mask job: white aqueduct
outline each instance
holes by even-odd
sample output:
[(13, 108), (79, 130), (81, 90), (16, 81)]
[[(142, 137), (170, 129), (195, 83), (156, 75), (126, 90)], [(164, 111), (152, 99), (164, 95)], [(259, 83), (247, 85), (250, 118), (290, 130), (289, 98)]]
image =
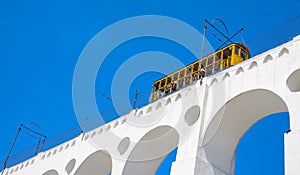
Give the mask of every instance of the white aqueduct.
[(105, 175), (109, 174), (116, 175), (153, 175), (169, 152), (178, 147), (176, 159), (172, 164), (171, 175), (221, 175), (234, 174), (235, 151), (239, 141), (251, 126), (261, 119), (270, 114), (285, 111), (289, 112), (291, 132), (284, 134), (284, 147), (285, 175), (300, 175), (300, 105), (300, 35), (289, 42), (272, 49), (253, 58), (205, 79), (201, 87), (199, 82), (137, 110), (134, 110), (118, 119), (77, 137), (50, 150), (41, 153), (30, 159), (4, 170), (5, 175)]

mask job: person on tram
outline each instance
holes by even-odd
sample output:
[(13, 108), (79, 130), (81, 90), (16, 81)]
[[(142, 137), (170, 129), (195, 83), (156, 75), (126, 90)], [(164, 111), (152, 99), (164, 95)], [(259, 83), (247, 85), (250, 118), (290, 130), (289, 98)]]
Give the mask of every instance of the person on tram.
[(194, 72), (193, 75), (193, 80), (195, 83), (198, 79), (199, 81), (199, 74), (200, 76), (199, 72)]
[(200, 85), (202, 85), (202, 81), (205, 76), (206, 72), (205, 68), (203, 64), (201, 64), (200, 75)]
[(165, 93), (166, 95), (171, 93), (172, 83), (171, 82), (169, 83), (165, 86)]
[(176, 79), (175, 83), (172, 79), (172, 92), (176, 91), (178, 87), (178, 81)]

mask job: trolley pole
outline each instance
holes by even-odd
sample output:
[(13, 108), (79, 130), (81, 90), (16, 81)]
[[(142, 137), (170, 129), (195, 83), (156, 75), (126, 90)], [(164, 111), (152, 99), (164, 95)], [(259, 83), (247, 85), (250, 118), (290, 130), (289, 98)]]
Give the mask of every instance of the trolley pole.
[(88, 120), (88, 116), (86, 116), (84, 121), (82, 131), (81, 129), (82, 136), (82, 140), (83, 140), (85, 135), (85, 131), (84, 131), (86, 127)]
[(138, 90), (136, 90), (134, 104), (134, 109), (137, 109), (136, 106), (138, 95)]
[[(40, 132), (34, 130), (30, 128), (29, 127), (22, 124), (20, 124), (20, 128), (19, 126), (18, 131), (11, 146), (7, 156), (3, 164), (3, 168), (1, 174), (2, 175), (3, 175), (5, 168), (6, 170), (8, 159), (9, 161), (10, 156), (15, 145), (17, 141), (19, 135), (22, 129), (25, 129), (36, 135), (38, 135), (40, 137), (38, 141), (38, 144), (36, 148), (35, 154), (38, 154), (41, 150), (42, 152), (42, 149), (46, 140), (46, 136), (44, 135)], [(43, 139), (41, 145), (41, 138)]]
[(5, 168), (6, 170), (7, 163), (11, 153), (16, 142), (20, 132), (22, 128), (22, 126), (21, 124), (16, 135), (13, 142), (12, 146), (11, 146), (8, 154), (4, 162), (2, 171), (1, 175), (3, 175)]
[(202, 51), (201, 56), (202, 59), (204, 56), (204, 48), (206, 36), (206, 30), (207, 28), (206, 23), (206, 19), (204, 22), (204, 30), (203, 35), (202, 46), (201, 53)]

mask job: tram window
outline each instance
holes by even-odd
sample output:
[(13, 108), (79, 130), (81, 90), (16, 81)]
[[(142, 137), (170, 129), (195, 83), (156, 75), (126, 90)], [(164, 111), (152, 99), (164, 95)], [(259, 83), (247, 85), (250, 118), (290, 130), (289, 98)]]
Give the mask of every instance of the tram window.
[(183, 71), (180, 71), (180, 79), (184, 77), (185, 75), (185, 70), (181, 70)]
[(164, 79), (162, 80), (161, 81), (161, 87), (164, 87), (165, 85), (166, 80)]
[(186, 75), (187, 75), (191, 74), (192, 70), (192, 66), (189, 66), (187, 69)]
[(195, 72), (199, 70), (199, 62), (197, 63), (195, 63), (193, 69), (194, 73)]
[(213, 57), (213, 55), (209, 57), (208, 60), (208, 65), (212, 64), (213, 62), (214, 55)]
[(173, 79), (174, 81), (178, 80), (178, 72), (173, 75)]
[(192, 79), (191, 80), (192, 76), (190, 75), (188, 76), (186, 76), (185, 79), (185, 85), (189, 85), (190, 84)]
[(221, 60), (222, 52), (218, 52), (217, 54), (216, 52), (216, 56), (215, 60), (216, 62), (220, 60)]
[(237, 46), (235, 46), (235, 54), (238, 55), (239, 55), (239, 47)]
[(167, 84), (171, 83), (172, 78), (171, 77), (167, 77)]
[(223, 59), (228, 59), (229, 56), (231, 56), (231, 50), (228, 48), (226, 48), (223, 53)]
[(154, 84), (155, 89), (153, 90), (156, 91), (159, 89), (159, 82), (158, 82)]
[(179, 85), (178, 83), (179, 88), (185, 87), (184, 86), (184, 79), (180, 79), (182, 80), (179, 80)]
[(241, 56), (245, 61), (247, 54), (242, 48), (241, 50)]
[(203, 59), (202, 61), (202, 65), (206, 67), (207, 63), (207, 59)]
[(218, 62), (219, 63), (215, 63), (214, 66), (214, 73), (218, 72), (220, 69), (220, 63)]
[(207, 67), (207, 75), (211, 75), (212, 73), (212, 66), (208, 66), (210, 67)]

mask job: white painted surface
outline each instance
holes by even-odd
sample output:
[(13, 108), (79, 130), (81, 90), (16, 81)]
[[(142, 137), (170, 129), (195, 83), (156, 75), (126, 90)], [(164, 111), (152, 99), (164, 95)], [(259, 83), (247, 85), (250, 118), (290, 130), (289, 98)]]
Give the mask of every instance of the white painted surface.
[(110, 172), (114, 175), (154, 174), (161, 162), (168, 153), (178, 146), (176, 161), (172, 163), (171, 175), (192, 175), (196, 174), (211, 175), (234, 174), (235, 151), (240, 139), (253, 124), (262, 118), (270, 114), (285, 111), (289, 111), (291, 131), (285, 135), (285, 175), (300, 175), (300, 169), (300, 116), (299, 102), (300, 98), (300, 35), (291, 41), (259, 55), (238, 65), (225, 70), (211, 77), (205, 78), (202, 87), (198, 82), (169, 96), (159, 100), (96, 129), (69, 141), (50, 150), (43, 152), (28, 160), (5, 170), (4, 174), (21, 175), (57, 175), (81, 175), (106, 174)]

